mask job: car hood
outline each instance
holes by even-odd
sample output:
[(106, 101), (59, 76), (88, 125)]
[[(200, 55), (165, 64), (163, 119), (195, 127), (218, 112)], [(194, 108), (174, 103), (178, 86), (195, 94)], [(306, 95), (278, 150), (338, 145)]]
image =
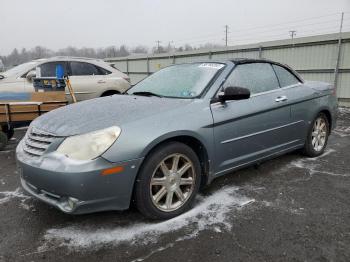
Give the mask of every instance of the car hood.
[(151, 97), (129, 95), (115, 95), (113, 96), (98, 98), (69, 105), (49, 112), (35, 119), (31, 125), (40, 130), (59, 136), (69, 136), (86, 133), (109, 127), (115, 125), (121, 127), (125, 124), (131, 122), (158, 114), (162, 114), (170, 110), (181, 108), (185, 105), (191, 103), (192, 99), (178, 99)]

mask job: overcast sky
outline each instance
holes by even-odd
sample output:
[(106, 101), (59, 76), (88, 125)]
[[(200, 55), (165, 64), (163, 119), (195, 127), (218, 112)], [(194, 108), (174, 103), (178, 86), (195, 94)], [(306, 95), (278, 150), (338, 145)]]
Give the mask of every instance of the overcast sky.
[(178, 46), (188, 43), (192, 45), (197, 45), (210, 42), (223, 44), (224, 32), (224, 25), (230, 25), (229, 40), (230, 45), (269, 39), (279, 39), (288, 37), (288, 31), (293, 29), (297, 30), (297, 36), (321, 33), (335, 32), (339, 26), (340, 12), (345, 11), (344, 30), (350, 32), (350, 0), (218, 0), (214, 1), (202, 0), (98, 0), (0, 0), (0, 55), (6, 55), (16, 48), (30, 48), (39, 45), (55, 50), (69, 46), (82, 47), (104, 47), (125, 44), (129, 46), (144, 45), (151, 47), (155, 45), (155, 40), (161, 40), (163, 45), (167, 45), (169, 41), (173, 41), (172, 45)]

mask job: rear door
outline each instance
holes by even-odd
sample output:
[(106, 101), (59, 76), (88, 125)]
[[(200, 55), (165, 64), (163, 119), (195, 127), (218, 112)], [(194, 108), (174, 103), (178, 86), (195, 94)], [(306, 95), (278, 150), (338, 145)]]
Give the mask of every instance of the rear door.
[(248, 88), (251, 92), (251, 99), (236, 101), (228, 101), (223, 104), (219, 102), (211, 105), (211, 108), (214, 120), (214, 137), (216, 149), (216, 156), (215, 163), (218, 174), (223, 173), (231, 169), (248, 163), (272, 154), (287, 148), (296, 141), (291, 140), (289, 134), (291, 122), (290, 113), (290, 107), (285, 105), (286, 97), (284, 91), (280, 88), (278, 80), (271, 64), (267, 63), (248, 63), (236, 65), (224, 84), (224, 87), (231, 86), (235, 86)]
[(105, 90), (107, 83), (106, 76), (98, 67), (93, 64), (85, 62), (71, 61), (70, 64), (70, 81), (75, 94), (78, 101), (94, 98), (100, 96), (101, 90)]

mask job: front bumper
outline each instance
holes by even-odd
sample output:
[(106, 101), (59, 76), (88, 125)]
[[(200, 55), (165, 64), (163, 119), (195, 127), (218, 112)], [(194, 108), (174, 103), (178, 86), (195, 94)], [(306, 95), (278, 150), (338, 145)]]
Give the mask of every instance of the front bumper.
[[(17, 161), (21, 177), (21, 182), (23, 189), (33, 196), (57, 208), (66, 213), (75, 214), (82, 214), (108, 210), (124, 210), (128, 208), (130, 203), (134, 183), (142, 158), (118, 163), (112, 163), (106, 160), (101, 157), (91, 161), (73, 161), (55, 152), (43, 156), (34, 160), (27, 157), (19, 145), (17, 149)], [(124, 166), (123, 172), (102, 176), (102, 171), (117, 166)]]

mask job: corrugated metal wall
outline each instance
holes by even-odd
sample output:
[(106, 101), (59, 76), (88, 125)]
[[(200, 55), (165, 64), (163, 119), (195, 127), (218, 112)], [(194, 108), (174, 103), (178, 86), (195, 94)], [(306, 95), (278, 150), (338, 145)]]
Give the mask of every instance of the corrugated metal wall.
[[(173, 64), (207, 60), (226, 60), (232, 58), (242, 57), (255, 58), (265, 58), (287, 64), (295, 69), (307, 80), (325, 81), (330, 83), (334, 83), (338, 54), (339, 46), (339, 34), (331, 34), (294, 39), (293, 44), (290, 39), (246, 45), (228, 47), (223, 49), (207, 50), (202, 50), (190, 52), (185, 52), (169, 54), (159, 54), (144, 56), (131, 56), (124, 58), (111, 58), (105, 59), (107, 62), (114, 63), (117, 68), (130, 76), (132, 84), (135, 84), (150, 74), (166, 66)], [(342, 105), (350, 106), (350, 32), (342, 33), (342, 39), (340, 47), (341, 52), (339, 64), (339, 71), (337, 85), (337, 91), (340, 103)]]

